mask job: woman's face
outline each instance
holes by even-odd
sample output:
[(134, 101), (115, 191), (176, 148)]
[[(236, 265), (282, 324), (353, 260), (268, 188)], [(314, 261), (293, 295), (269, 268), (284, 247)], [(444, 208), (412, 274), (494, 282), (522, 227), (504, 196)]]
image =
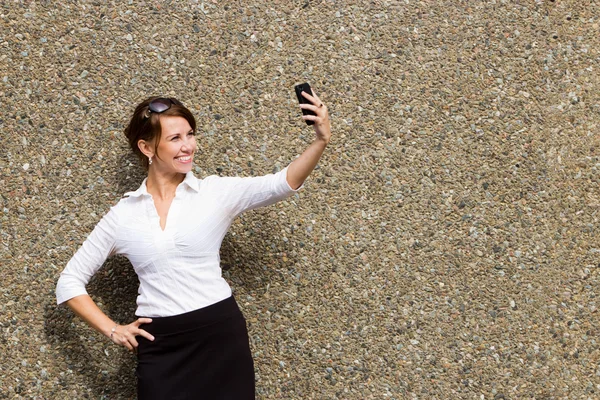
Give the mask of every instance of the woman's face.
[(195, 133), (186, 119), (182, 117), (174, 116), (161, 116), (160, 120), (162, 133), (157, 152), (158, 156), (153, 157), (151, 168), (156, 168), (162, 172), (169, 173), (186, 173), (191, 171), (194, 154), (197, 148), (195, 137)]

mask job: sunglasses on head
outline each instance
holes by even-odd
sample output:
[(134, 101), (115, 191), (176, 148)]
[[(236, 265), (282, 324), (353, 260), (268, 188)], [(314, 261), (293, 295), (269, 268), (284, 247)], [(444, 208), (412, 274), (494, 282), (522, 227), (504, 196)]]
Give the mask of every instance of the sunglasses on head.
[(148, 106), (148, 112), (146, 113), (146, 117), (149, 118), (150, 112), (157, 113), (161, 113), (171, 108), (172, 104), (181, 105), (180, 101), (170, 98), (158, 98), (151, 101)]

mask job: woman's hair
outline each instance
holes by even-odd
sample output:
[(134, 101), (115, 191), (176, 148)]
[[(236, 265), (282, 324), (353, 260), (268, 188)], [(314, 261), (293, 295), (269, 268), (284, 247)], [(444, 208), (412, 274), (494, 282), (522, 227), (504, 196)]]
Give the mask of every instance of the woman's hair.
[(148, 159), (141, 151), (138, 146), (138, 141), (142, 140), (149, 142), (154, 140), (155, 154), (159, 157), (157, 152), (162, 132), (161, 129), (160, 118), (162, 115), (167, 116), (176, 116), (185, 118), (194, 132), (196, 131), (196, 122), (194, 117), (190, 111), (179, 101), (173, 98), (169, 98), (172, 104), (170, 108), (160, 113), (149, 111), (149, 105), (152, 101), (161, 97), (156, 96), (146, 99), (137, 106), (129, 123), (124, 132), (129, 142), (132, 152), (137, 155), (145, 169), (148, 170), (149, 164)]

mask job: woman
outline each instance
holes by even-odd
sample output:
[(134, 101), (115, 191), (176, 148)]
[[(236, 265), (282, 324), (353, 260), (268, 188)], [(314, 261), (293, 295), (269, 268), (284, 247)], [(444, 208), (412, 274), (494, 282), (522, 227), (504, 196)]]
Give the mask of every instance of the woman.
[[(133, 152), (139, 156), (149, 174), (136, 191), (127, 193), (101, 220), (61, 273), (57, 286), (57, 303), (65, 303), (93, 328), (110, 338), (113, 342), (137, 353), (138, 399), (254, 399), (254, 372), (245, 320), (232, 296), (231, 288), (221, 276), (219, 250), (222, 240), (235, 217), (246, 210), (272, 204), (289, 196), (300, 188), (317, 163), (330, 139), (330, 124), (327, 109), (315, 94), (302, 93), (312, 104), (301, 104), (300, 108), (313, 111), (316, 115), (304, 115), (302, 119), (314, 121), (316, 137), (302, 155), (280, 172), (266, 176), (246, 178), (209, 176), (203, 179), (196, 179), (191, 171), (193, 158), (197, 148), (195, 118), (178, 100), (167, 98), (150, 98), (138, 105), (125, 132)], [(123, 253), (131, 262), (140, 280), (136, 315), (138, 319), (126, 325), (117, 324), (102, 312), (88, 295), (84, 287), (108, 256)]]

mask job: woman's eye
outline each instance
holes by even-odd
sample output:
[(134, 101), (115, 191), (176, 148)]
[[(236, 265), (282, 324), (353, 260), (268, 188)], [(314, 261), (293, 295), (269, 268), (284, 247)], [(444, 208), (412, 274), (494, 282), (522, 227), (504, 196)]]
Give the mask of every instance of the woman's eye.
[(194, 136), (197, 134), (194, 132), (189, 132), (188, 135)]

